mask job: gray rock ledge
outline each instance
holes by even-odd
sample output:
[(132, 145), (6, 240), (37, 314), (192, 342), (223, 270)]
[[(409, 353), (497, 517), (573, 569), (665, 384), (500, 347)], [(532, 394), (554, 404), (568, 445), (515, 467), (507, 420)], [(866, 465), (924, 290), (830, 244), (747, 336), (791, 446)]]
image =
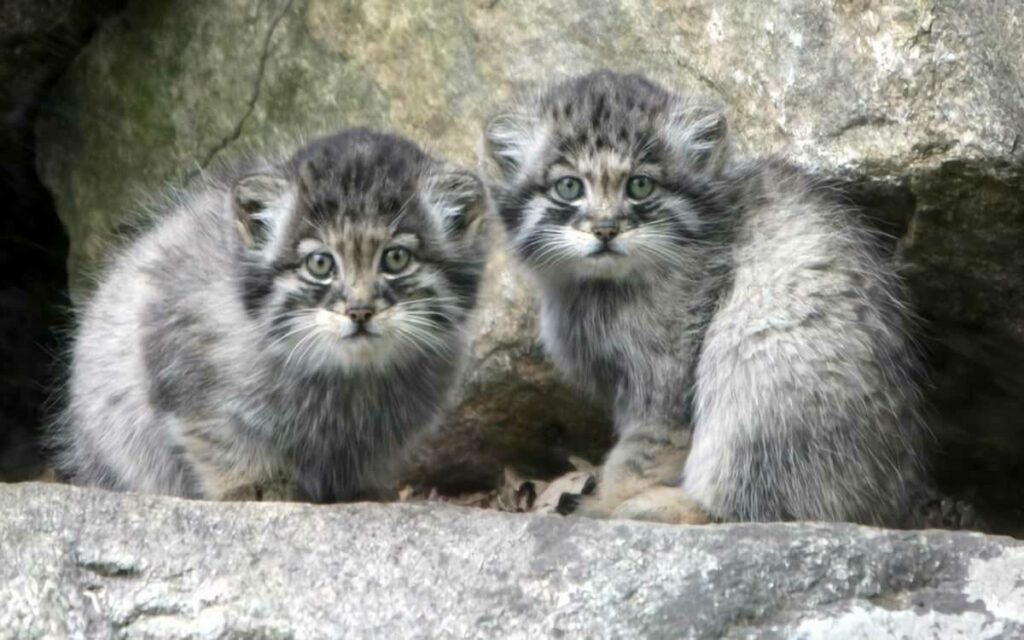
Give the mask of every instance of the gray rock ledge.
[(265, 638), (354, 637), (773, 637), (826, 638), (941, 637), (995, 638), (1024, 636), (1024, 544), (1008, 538), (940, 531), (901, 532), (846, 525), (724, 525), (700, 528), (506, 514), (434, 504), (315, 506), (284, 504), (208, 503), (84, 490), (54, 485), (0, 485), (0, 638), (82, 637)]

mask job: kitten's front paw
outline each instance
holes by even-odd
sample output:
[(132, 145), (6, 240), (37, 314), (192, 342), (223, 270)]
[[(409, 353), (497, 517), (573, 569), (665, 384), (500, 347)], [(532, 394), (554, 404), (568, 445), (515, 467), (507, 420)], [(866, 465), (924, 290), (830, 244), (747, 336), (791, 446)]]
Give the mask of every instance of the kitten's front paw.
[(606, 518), (610, 516), (613, 507), (608, 505), (597, 496), (593, 495), (597, 487), (597, 480), (591, 475), (583, 485), (580, 493), (562, 493), (554, 511), (562, 515), (578, 515), (586, 517)]
[(579, 507), (584, 497), (580, 494), (562, 493), (560, 497), (557, 505), (555, 509), (556, 513), (565, 516), (575, 513)]
[(250, 484), (231, 488), (221, 493), (216, 499), (223, 501), (238, 502), (261, 501), (261, 492), (259, 486), (255, 484)]
[(281, 502), (294, 500), (294, 485), (286, 479), (275, 479), (237, 486), (218, 494), (217, 499), (223, 501), (249, 501), (266, 502), (270, 501)]
[(615, 506), (597, 496), (564, 493), (561, 497), (556, 511), (563, 515), (572, 515), (592, 518), (605, 519), (613, 517)]
[(704, 511), (679, 488), (675, 487), (658, 486), (643, 492), (627, 500), (614, 509), (610, 517), (673, 524), (707, 524), (713, 521), (711, 516)]
[(937, 497), (917, 507), (919, 511), (909, 525), (914, 528), (960, 530), (988, 531), (988, 526), (979, 515), (973, 505), (967, 502), (946, 497)]

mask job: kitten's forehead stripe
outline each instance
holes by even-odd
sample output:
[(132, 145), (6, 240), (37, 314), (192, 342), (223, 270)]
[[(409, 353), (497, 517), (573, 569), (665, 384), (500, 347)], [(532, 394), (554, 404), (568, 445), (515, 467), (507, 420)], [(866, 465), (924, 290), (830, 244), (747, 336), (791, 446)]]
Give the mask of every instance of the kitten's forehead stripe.
[(638, 76), (621, 76), (604, 73), (596, 73), (559, 86), (542, 99), (550, 104), (546, 111), (554, 122), (559, 147), (567, 149), (586, 147), (629, 147), (636, 143), (642, 131), (655, 125), (656, 119), (665, 111), (671, 97), (665, 90)]

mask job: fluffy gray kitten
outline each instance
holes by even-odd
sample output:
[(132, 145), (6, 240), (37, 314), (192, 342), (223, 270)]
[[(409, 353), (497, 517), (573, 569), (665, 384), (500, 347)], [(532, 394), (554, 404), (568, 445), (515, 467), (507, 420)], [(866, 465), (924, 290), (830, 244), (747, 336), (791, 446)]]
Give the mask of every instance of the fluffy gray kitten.
[(866, 232), (829, 192), (795, 168), (775, 159), (736, 163), (730, 158), (726, 121), (717, 104), (671, 93), (640, 76), (598, 72), (564, 82), (537, 96), (516, 103), (486, 124), (485, 149), (494, 182), (494, 196), (512, 248), (540, 285), (542, 341), (560, 369), (613, 407), (618, 440), (604, 465), (598, 491), (577, 506), (584, 514), (683, 522), (807, 519), (894, 523), (904, 518), (921, 471), (922, 424), (918, 414), (917, 357), (907, 336), (902, 287)]
[(77, 483), (117, 489), (217, 499), (242, 496), (283, 481), (294, 485), (299, 498), (320, 501), (347, 500), (371, 491), (409, 441), (435, 423), (458, 377), (467, 318), (474, 304), (483, 266), (483, 188), (476, 176), (433, 159), (408, 140), (359, 128), (311, 142), (287, 161), (236, 172), (183, 195), (161, 221), (115, 257), (90, 302), (82, 309), (73, 347), (68, 409), (58, 435), (62, 446), (61, 468)]

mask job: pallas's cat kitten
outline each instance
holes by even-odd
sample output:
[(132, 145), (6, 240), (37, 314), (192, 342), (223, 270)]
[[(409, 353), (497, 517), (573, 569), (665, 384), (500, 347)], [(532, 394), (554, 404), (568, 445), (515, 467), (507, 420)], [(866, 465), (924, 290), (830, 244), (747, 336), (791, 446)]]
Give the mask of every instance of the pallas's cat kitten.
[(674, 94), (639, 76), (599, 72), (556, 85), (543, 94), (517, 102), (486, 124), (485, 148), (498, 206), (512, 249), (540, 284), (542, 341), (560, 369), (612, 406), (619, 440), (604, 464), (597, 494), (563, 505), (586, 514), (674, 521), (810, 519), (892, 523), (902, 518), (918, 476), (921, 430), (914, 379), (917, 359), (906, 335), (901, 286), (865, 231), (828, 193), (795, 168), (777, 160), (732, 162), (725, 118), (716, 104)]
[(162, 220), (115, 257), (81, 316), (73, 347), (68, 409), (57, 434), (63, 449), (61, 466), (74, 482), (116, 489), (216, 499), (243, 496), (284, 479), (302, 500), (329, 501), (352, 499), (375, 490), (408, 442), (437, 421), (459, 373), (467, 318), (474, 304), (483, 264), (483, 188), (476, 176), (429, 157), (409, 140), (356, 128), (312, 142), (286, 161), (214, 180), (182, 196)]

